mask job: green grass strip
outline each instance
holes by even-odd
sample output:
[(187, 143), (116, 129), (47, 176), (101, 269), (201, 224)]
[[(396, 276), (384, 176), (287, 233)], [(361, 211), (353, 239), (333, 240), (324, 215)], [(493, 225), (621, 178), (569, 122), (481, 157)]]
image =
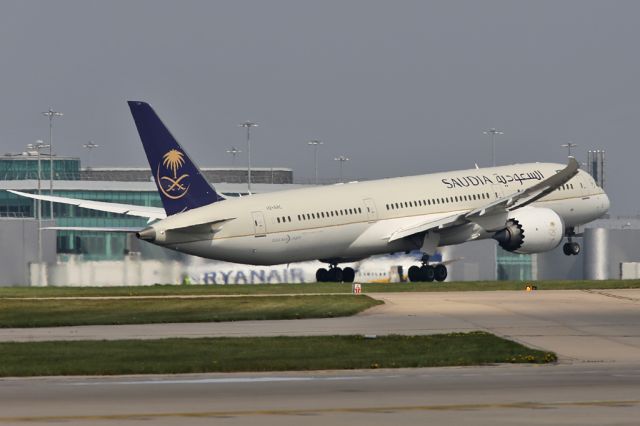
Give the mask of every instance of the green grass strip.
[(366, 296), (344, 295), (326, 295), (302, 296), (274, 296), (252, 297), (178, 299), (44, 299), (38, 300), (0, 299), (0, 327), (38, 327), (59, 326), (188, 322), (196, 322), (320, 318), (350, 316), (382, 303)]
[[(239, 295), (270, 294), (351, 293), (351, 284), (333, 283), (309, 283), (307, 284), (272, 284), (250, 285), (187, 285), (183, 286), (169, 285), (140, 286), (132, 287), (0, 287), (0, 298), (27, 297), (75, 297), (108, 296), (152, 296), (175, 295)], [(363, 292), (417, 292), (523, 290), (528, 282), (518, 281), (473, 281), (471, 282), (450, 282), (440, 283), (436, 282), (412, 283), (363, 283)], [(613, 289), (640, 288), (640, 280), (605, 280), (601, 281), (529, 281), (537, 286), (539, 290), (596, 289)]]
[(342, 369), (399, 368), (476, 365), (499, 363), (545, 363), (557, 361), (555, 354), (531, 349), (517, 343), (483, 332), (472, 332), (422, 336), (381, 336), (373, 339), (360, 336), (220, 338), (145, 340), (0, 343), (0, 376), (166, 374), (185, 373), (313, 370)]

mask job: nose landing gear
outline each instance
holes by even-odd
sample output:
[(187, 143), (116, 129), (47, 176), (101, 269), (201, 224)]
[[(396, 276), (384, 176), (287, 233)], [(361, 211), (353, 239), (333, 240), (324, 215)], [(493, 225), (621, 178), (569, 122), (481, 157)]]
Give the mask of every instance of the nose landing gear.
[(581, 247), (579, 243), (572, 241), (572, 239), (575, 235), (574, 228), (568, 228), (567, 231), (568, 242), (563, 245), (563, 253), (568, 256), (574, 255), (578, 255), (581, 251)]
[(578, 242), (568, 242), (563, 245), (563, 251), (565, 255), (569, 256), (573, 255), (577, 255), (581, 252), (581, 248)]

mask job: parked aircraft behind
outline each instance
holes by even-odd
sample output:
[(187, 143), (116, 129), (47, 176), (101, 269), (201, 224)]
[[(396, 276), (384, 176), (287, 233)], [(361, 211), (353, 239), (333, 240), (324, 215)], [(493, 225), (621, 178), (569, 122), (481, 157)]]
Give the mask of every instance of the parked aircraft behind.
[(577, 255), (581, 248), (573, 239), (575, 227), (601, 217), (609, 209), (609, 200), (606, 194), (571, 156), (566, 166), (552, 163), (532, 163), (473, 169), (282, 191), (225, 200), (204, 178), (197, 167), (147, 103), (132, 100), (129, 105), (165, 209), (12, 192), (26, 197), (75, 205), (80, 207), (149, 218), (150, 225), (143, 229), (89, 228), (93, 230), (134, 232), (142, 240), (174, 250), (206, 258), (255, 265), (273, 265), (317, 259), (329, 265), (329, 269), (319, 268), (316, 273), (317, 281), (354, 281), (354, 268), (339, 268), (339, 264), (357, 261), (373, 255), (420, 250), (424, 255), (421, 266), (413, 265), (408, 272), (410, 281), (443, 281), (447, 275), (446, 264), (430, 265), (427, 259), (440, 247), (493, 237), (503, 249), (517, 253), (536, 253), (554, 249), (567, 236), (568, 242), (563, 246), (565, 255)]

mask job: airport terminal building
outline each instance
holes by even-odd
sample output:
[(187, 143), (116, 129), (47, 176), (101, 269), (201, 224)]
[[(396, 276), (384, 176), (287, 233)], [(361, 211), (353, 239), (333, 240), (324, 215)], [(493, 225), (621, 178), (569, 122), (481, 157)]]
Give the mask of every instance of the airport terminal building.
[[(96, 168), (82, 169), (80, 159), (76, 157), (60, 157), (53, 155), (53, 195), (65, 197), (144, 206), (163, 207), (149, 168)], [(36, 218), (37, 202), (5, 191), (9, 189), (37, 194), (39, 186), (42, 194), (48, 195), (50, 184), (50, 157), (32, 152), (0, 156), (0, 218)], [(158, 257), (163, 252), (167, 254), (172, 252), (145, 244), (141, 245), (129, 235), (121, 233), (98, 233), (70, 231), (57, 231), (56, 250), (57, 255), (82, 255), (85, 260), (120, 260), (131, 251), (151, 250), (151, 257)], [(146, 219), (80, 208), (75, 206), (53, 203), (53, 214), (56, 226), (67, 227), (145, 227)], [(241, 196), (247, 194), (247, 168), (210, 168), (202, 168), (203, 175), (225, 196)], [(270, 192), (294, 187), (292, 168), (252, 168), (252, 191), (257, 192)], [(51, 203), (42, 202), (42, 219), (46, 221), (51, 219)], [(41, 179), (37, 179), (39, 166)]]

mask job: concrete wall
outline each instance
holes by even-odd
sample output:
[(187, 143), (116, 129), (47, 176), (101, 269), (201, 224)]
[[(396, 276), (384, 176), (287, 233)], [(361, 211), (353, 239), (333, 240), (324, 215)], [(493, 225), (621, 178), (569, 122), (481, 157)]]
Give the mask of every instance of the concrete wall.
[[(29, 264), (38, 261), (38, 221), (34, 219), (10, 218), (0, 218), (0, 286), (24, 286), (30, 284), (30, 277)], [(42, 244), (43, 262), (54, 262), (56, 258), (56, 245), (55, 232), (42, 230)], [(47, 221), (43, 221), (43, 226), (52, 225)]]
[(447, 265), (449, 272), (447, 281), (473, 281), (477, 280), (488, 281), (496, 279), (496, 242), (492, 240), (483, 240), (479, 241), (474, 241), (459, 245), (446, 248), (446, 259), (455, 260)]
[(617, 229), (595, 228), (593, 229), (585, 229), (584, 236), (584, 278), (597, 280), (614, 279), (619, 279), (621, 276), (620, 264), (623, 262), (629, 262), (640, 261), (640, 229)]
[(583, 251), (577, 256), (565, 256), (562, 248), (565, 240), (556, 248), (548, 252), (537, 254), (537, 279), (542, 280), (578, 280), (583, 279), (584, 252), (585, 248), (582, 238), (574, 238), (575, 241), (581, 244)]
[(82, 261), (80, 257), (71, 257), (68, 261), (55, 263), (47, 265), (46, 270), (47, 281), (49, 286), (125, 286), (167, 284), (178, 284), (182, 282), (183, 265), (176, 261), (142, 260), (136, 255), (129, 255), (122, 261)]

